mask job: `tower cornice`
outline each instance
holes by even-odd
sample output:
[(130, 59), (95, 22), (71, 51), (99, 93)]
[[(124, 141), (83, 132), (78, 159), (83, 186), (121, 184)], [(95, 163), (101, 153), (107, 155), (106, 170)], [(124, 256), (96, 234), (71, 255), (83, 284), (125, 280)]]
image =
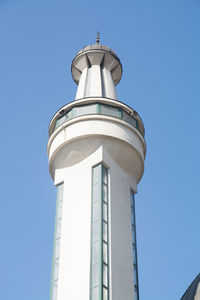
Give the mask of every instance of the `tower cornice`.
[(71, 69), (72, 76), (77, 85), (78, 84), (82, 73), (84, 69), (84, 68), (89, 67), (96, 64), (106, 68), (111, 72), (115, 85), (117, 85), (119, 82), (122, 76), (122, 65), (119, 58), (113, 50), (106, 46), (99, 44), (93, 44), (88, 46), (84, 47), (79, 51), (77, 53), (72, 62)]

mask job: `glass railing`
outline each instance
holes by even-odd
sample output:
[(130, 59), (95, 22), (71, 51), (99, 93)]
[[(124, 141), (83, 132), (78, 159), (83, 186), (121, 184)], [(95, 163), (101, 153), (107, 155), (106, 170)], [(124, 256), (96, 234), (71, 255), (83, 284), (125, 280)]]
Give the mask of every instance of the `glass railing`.
[(121, 108), (103, 104), (101, 103), (92, 103), (90, 104), (82, 105), (78, 106), (74, 106), (71, 110), (64, 112), (63, 115), (56, 120), (56, 124), (54, 130), (60, 126), (62, 124), (67, 121), (76, 117), (84, 115), (99, 114), (106, 115), (114, 117), (125, 120), (127, 122), (137, 129), (140, 133), (140, 129), (138, 124), (138, 120), (131, 116)]

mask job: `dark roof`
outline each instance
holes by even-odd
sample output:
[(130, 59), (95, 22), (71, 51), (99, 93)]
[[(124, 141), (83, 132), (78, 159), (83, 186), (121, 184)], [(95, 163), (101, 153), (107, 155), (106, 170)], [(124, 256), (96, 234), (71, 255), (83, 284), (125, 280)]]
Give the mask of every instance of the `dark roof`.
[(193, 280), (191, 284), (186, 291), (180, 300), (194, 300), (195, 296), (197, 291), (198, 285), (200, 282), (200, 272), (194, 280)]
[(107, 46), (100, 44), (92, 44), (87, 46), (86, 46), (82, 48), (82, 49), (77, 52), (76, 56), (78, 56), (78, 55), (88, 51), (95, 50), (101, 50), (106, 51), (110, 53), (111, 53), (118, 58), (116, 54), (112, 49)]

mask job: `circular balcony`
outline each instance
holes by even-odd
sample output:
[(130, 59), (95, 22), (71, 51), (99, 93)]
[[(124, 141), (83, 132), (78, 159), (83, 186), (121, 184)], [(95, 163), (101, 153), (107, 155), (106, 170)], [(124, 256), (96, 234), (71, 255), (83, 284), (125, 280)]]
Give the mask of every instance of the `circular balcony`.
[[(76, 117), (87, 115), (105, 115), (124, 120), (138, 130), (144, 138), (144, 127), (142, 121), (136, 112), (128, 107), (128, 106), (118, 101), (107, 99), (103, 101), (102, 100), (98, 102), (98, 99), (92, 98), (93, 99), (88, 98), (83, 100), (78, 100), (67, 105), (62, 108), (56, 113), (51, 122), (49, 128), (49, 136), (60, 126), (64, 123)], [(89, 99), (89, 101), (85, 101), (85, 100)]]
[(144, 127), (142, 121), (136, 112), (126, 105), (121, 102), (112, 99), (104, 98), (99, 99), (93, 97), (90, 99), (84, 98), (68, 104), (62, 108), (55, 114), (50, 123), (49, 130), (49, 139), (47, 149), (49, 160), (49, 165), (50, 173), (54, 179), (55, 170), (62, 168), (69, 167), (84, 159), (96, 151), (99, 147), (103, 146), (105, 150), (120, 167), (133, 176), (138, 183), (142, 176), (144, 169), (144, 162), (146, 147), (144, 136)]

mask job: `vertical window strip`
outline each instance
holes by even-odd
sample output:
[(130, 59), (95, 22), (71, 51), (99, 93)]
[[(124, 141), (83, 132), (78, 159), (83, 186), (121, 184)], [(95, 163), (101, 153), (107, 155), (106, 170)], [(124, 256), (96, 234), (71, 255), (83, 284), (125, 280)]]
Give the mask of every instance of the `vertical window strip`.
[(120, 108), (118, 108), (119, 118), (122, 119), (123, 117), (122, 118), (123, 114), (123, 110)]
[(90, 287), (90, 300), (109, 300), (109, 274), (108, 243), (109, 245), (108, 236), (108, 178), (106, 166), (99, 164), (92, 169), (92, 218), (91, 225), (91, 264)]
[(101, 112), (101, 104), (99, 103), (97, 103), (97, 113), (100, 114)]
[(57, 300), (58, 277), (59, 267), (60, 246), (61, 230), (62, 211), (63, 201), (63, 183), (57, 186), (57, 194), (56, 213), (55, 224), (54, 243), (53, 257), (52, 268), (52, 274), (51, 285), (50, 300)]
[(131, 220), (132, 236), (132, 240), (133, 258), (133, 266), (134, 284), (134, 298), (135, 300), (139, 300), (139, 293), (138, 276), (137, 257), (137, 251), (136, 234), (136, 228), (135, 211), (135, 200), (134, 193), (135, 192), (131, 191)]

